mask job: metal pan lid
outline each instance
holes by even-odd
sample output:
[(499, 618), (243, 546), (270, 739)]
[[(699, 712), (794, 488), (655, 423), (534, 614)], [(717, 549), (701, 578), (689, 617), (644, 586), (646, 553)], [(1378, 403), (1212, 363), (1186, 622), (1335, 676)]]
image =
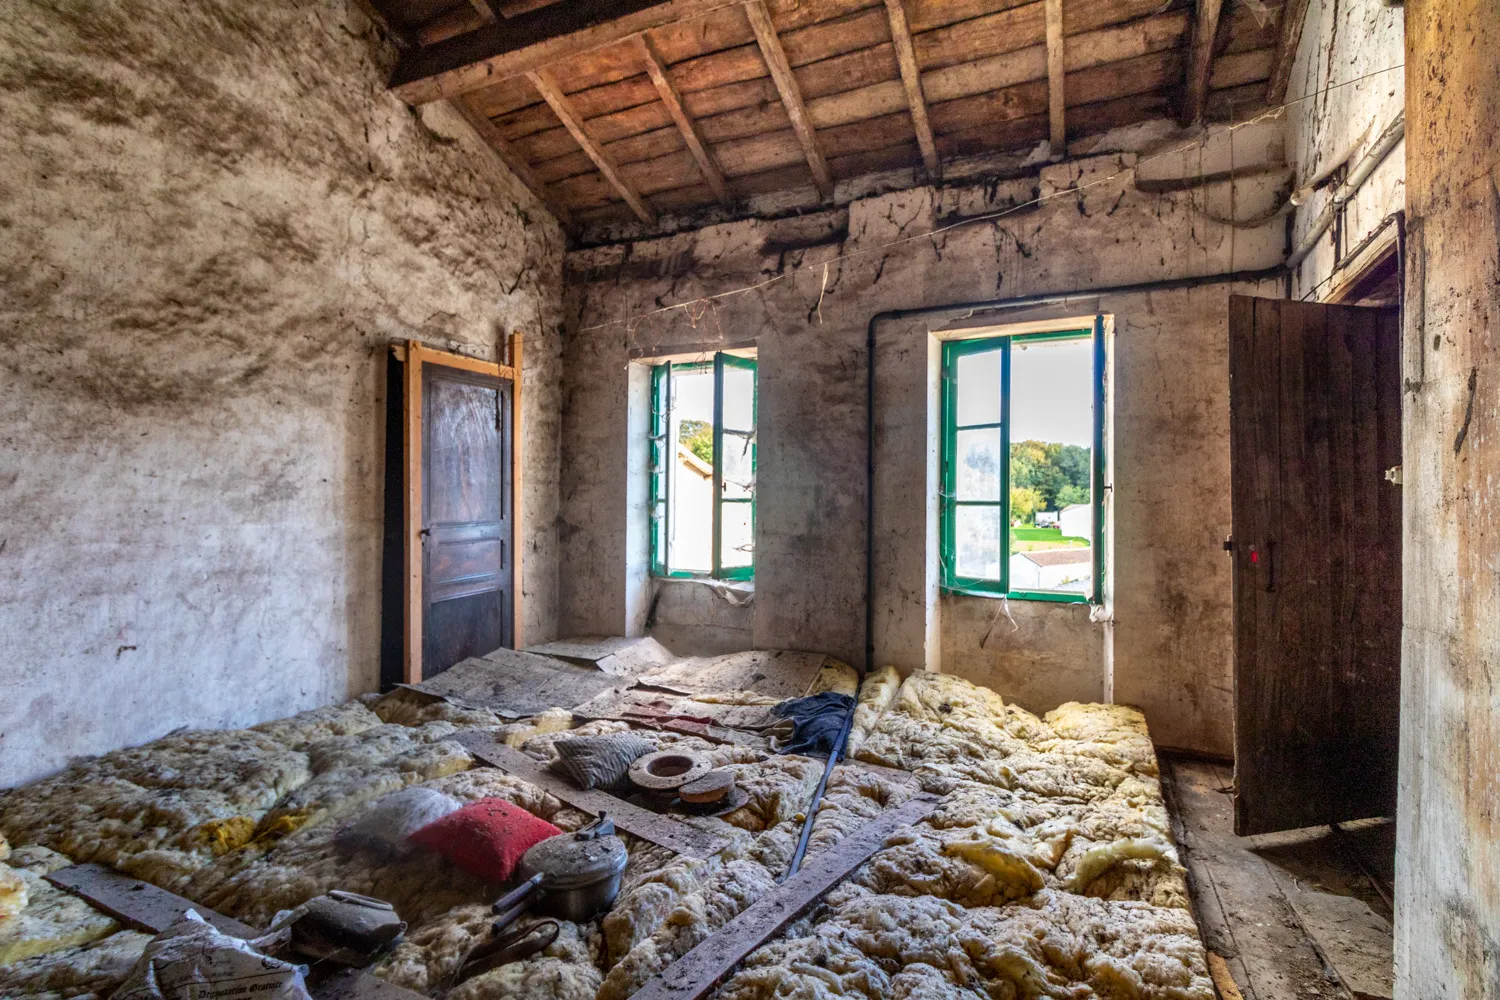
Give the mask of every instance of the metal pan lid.
[(618, 836), (609, 835), (580, 840), (570, 833), (547, 839), (529, 848), (521, 860), (521, 875), (526, 878), (538, 873), (543, 875), (542, 889), (549, 892), (583, 887), (612, 878), (622, 872), (628, 860), (627, 848)]

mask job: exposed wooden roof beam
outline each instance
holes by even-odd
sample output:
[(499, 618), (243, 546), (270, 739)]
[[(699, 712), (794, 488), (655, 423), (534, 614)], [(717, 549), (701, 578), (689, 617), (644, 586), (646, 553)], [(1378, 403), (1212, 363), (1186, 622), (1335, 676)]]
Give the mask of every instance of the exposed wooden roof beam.
[(1202, 117), (1208, 93), (1208, 83), (1223, 0), (1198, 0), (1196, 20), (1194, 24), (1181, 119), (1186, 123), (1196, 122)]
[(655, 214), (623, 177), (612, 157), (588, 135), (582, 122), (574, 112), (566, 97), (546, 70), (527, 72), (527, 77), (609, 183), (643, 222), (649, 223), (655, 220)]
[(1279, 41), (1270, 76), (1267, 83), (1265, 101), (1271, 107), (1279, 106), (1283, 102), (1308, 11), (1309, 0), (1287, 0), (1282, 9)]
[(902, 0), (886, 0), (893, 44), (918, 142), (927, 172), (935, 178), (940, 176), (941, 168), (931, 127), (908, 21)]
[(538, 178), (524, 159), (512, 149), (490, 120), (470, 105), (466, 99), (459, 97), (449, 103), (459, 113), (502, 163), (546, 206), (566, 229), (572, 226), (571, 214), (549, 191), (544, 183)]
[(808, 117), (801, 93), (769, 13), (763, 0), (746, 0), (745, 9), (765, 61), (791, 121), (792, 127), (803, 148), (815, 182), (821, 195), (826, 199), (833, 195), (833, 181), (825, 159), (819, 149), (815, 131)]
[(1049, 92), (1050, 147), (1053, 157), (1066, 156), (1065, 110), (1066, 106), (1065, 61), (1062, 0), (1046, 0), (1046, 43)]
[(420, 104), (465, 93), (625, 39), (641, 31), (733, 5), (734, 0), (567, 0), (500, 20), (436, 44), (403, 54), (390, 81), (392, 91), (409, 104)]
[(662, 101), (676, 125), (705, 179), (725, 208), (732, 208), (734, 201), (722, 172), (713, 154), (707, 147), (695, 123), (685, 110), (679, 93), (667, 74), (666, 66), (648, 34), (643, 31), (637, 38), (644, 65)]

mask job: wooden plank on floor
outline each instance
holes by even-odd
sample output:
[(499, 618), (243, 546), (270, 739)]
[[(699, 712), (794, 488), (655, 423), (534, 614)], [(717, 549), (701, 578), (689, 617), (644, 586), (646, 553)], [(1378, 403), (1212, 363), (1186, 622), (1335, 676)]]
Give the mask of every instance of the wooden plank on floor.
[(189, 908), (225, 934), (244, 939), (256, 937), (261, 933), (252, 927), (146, 882), (122, 874), (104, 865), (89, 863), (64, 868), (45, 876), (47, 881), (84, 899), (128, 927), (154, 934), (159, 933), (179, 920)]
[(1318, 991), (1326, 998), (1349, 997), (1336, 983), (1268, 865), (1252, 849), (1253, 841), (1233, 835), (1232, 803), (1226, 791), (1232, 779), (1228, 772), (1213, 763), (1162, 756), (1163, 789), (1172, 807), (1181, 860), (1189, 872), (1193, 904), (1205, 948), (1223, 956), (1245, 1000), (1301, 1000)]
[(884, 813), (828, 849), (810, 858), (796, 875), (744, 911), (651, 980), (633, 995), (636, 1000), (701, 1000), (751, 952), (782, 929), (880, 848), (892, 833), (921, 821), (935, 809), (938, 798), (925, 792)]
[[(62, 869), (45, 876), (48, 881), (82, 898), (128, 927), (157, 935), (176, 923), (189, 908), (224, 933), (244, 940), (260, 936), (260, 931), (198, 903), (99, 864), (87, 863)], [(317, 1000), (420, 1000), (420, 995), (356, 969), (344, 969), (310, 985), (311, 996)]]
[(597, 789), (578, 789), (527, 755), (496, 740), (485, 732), (463, 731), (448, 737), (463, 746), (478, 758), (547, 791), (570, 805), (597, 816), (607, 812), (618, 828), (681, 854), (704, 859), (717, 853), (728, 844), (727, 840), (665, 815), (652, 812)]

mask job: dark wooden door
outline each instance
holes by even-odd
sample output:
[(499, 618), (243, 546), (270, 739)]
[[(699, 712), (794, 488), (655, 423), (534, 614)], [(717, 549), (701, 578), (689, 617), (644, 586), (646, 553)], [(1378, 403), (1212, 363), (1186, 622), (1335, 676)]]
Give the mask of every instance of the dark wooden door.
[(511, 386), (507, 380), (428, 362), (422, 366), (422, 675), (430, 678), (462, 660), (512, 644), (513, 557), (512, 542)]
[(1399, 327), (1396, 311), (1232, 296), (1230, 302), (1231, 451), (1233, 544), (1235, 731), (1235, 826), (1241, 836), (1395, 813), (1401, 625), (1401, 495), (1384, 473), (1401, 462)]

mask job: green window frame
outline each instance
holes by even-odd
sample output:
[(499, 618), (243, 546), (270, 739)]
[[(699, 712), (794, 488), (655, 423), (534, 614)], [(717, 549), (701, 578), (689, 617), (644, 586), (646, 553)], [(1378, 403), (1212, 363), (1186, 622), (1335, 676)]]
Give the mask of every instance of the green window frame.
[[(751, 580), (754, 574), (753, 544), (748, 566), (724, 566), (724, 508), (748, 504), (750, 531), (754, 539), (756, 520), (756, 498), (758, 399), (758, 366), (755, 359), (717, 352), (711, 362), (668, 362), (653, 366), (651, 376), (650, 484), (651, 548), (651, 573), (657, 577)], [(712, 569), (708, 573), (678, 569), (670, 566), (671, 510), (670, 497), (677, 444), (671, 440), (672, 416), (671, 384), (673, 375), (712, 372), (714, 376), (712, 491)], [(748, 371), (752, 377), (750, 428), (726, 427), (724, 412), (724, 381), (726, 370)], [(726, 496), (725, 466), (726, 443), (740, 441), (749, 454), (750, 484), (742, 496)]]
[[(1077, 329), (948, 341), (942, 347), (941, 386), (942, 450), (941, 478), (940, 571), (942, 590), (952, 593), (1063, 603), (1101, 603), (1105, 546), (1103, 501), (1105, 491), (1104, 432), (1105, 347), (1102, 316), (1096, 316), (1092, 329)], [(1010, 401), (1012, 344), (1092, 338), (1093, 354), (1092, 378), (1093, 402), (1091, 465), (1092, 574), (1089, 594), (1042, 591), (1011, 591), (1009, 584), (1011, 532), (1010, 499)], [(1000, 508), (999, 576), (997, 580), (961, 576), (956, 572), (955, 533), (956, 510), (961, 506)], [(957, 362), (962, 356), (999, 351), (1000, 355), (1000, 419), (998, 423), (959, 425), (957, 413)], [(959, 430), (997, 429), (1001, 432), (998, 500), (958, 500), (957, 495), (957, 440)]]

